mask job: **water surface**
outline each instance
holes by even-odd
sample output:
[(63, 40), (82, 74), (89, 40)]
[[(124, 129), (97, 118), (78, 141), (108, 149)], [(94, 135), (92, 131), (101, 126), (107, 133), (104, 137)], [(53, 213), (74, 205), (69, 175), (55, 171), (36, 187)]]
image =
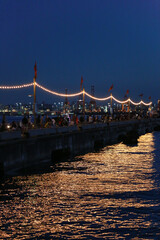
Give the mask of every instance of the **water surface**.
[(0, 196), (0, 239), (160, 239), (160, 155), (160, 133), (149, 133), (139, 138), (139, 142), (137, 146), (127, 146), (121, 143), (103, 148), (100, 152), (91, 153), (76, 157), (68, 162), (62, 162), (43, 169), (42, 173), (31, 173), (26, 175), (7, 178), (1, 183)]

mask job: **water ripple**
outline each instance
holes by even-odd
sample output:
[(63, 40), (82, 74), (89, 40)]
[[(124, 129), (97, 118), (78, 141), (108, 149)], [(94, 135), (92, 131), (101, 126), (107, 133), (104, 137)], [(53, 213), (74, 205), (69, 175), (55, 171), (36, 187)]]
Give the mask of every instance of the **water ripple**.
[(150, 133), (140, 137), (139, 142), (137, 146), (127, 146), (121, 143), (116, 145), (106, 147), (99, 152), (86, 154), (78, 157), (68, 162), (62, 162), (54, 166), (50, 166), (50, 172), (39, 174), (29, 174), (25, 176), (17, 176), (7, 179), (1, 184), (0, 193), (0, 239), (160, 239), (160, 201), (159, 197), (160, 183), (159, 173), (160, 167), (160, 151), (159, 147), (160, 133), (151, 134)]

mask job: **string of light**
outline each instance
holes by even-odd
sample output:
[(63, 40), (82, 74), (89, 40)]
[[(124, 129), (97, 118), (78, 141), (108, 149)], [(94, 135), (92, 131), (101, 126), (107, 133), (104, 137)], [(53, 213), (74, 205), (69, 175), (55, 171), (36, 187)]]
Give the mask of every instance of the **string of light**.
[[(132, 101), (129, 97), (127, 100), (121, 101), (116, 98), (115, 97), (111, 95), (107, 97), (101, 98), (95, 97), (91, 95), (84, 90), (77, 93), (71, 94), (66, 94), (60, 93), (53, 91), (50, 90), (44, 87), (36, 82), (36, 86), (48, 93), (58, 96), (63, 97), (74, 97), (79, 96), (83, 94), (87, 96), (92, 99), (99, 101), (105, 101), (111, 99), (112, 99), (118, 103), (123, 104), (130, 103), (137, 106), (142, 104), (146, 106), (148, 106), (152, 104), (152, 102), (146, 103), (143, 101), (136, 102)], [(18, 89), (30, 87), (34, 85), (34, 83), (30, 83), (28, 84), (17, 85), (9, 86), (0, 86), (0, 89)]]
[(111, 96), (109, 96), (105, 98), (98, 98), (91, 95), (84, 91), (85, 95), (95, 100), (101, 101), (105, 101), (111, 99)]
[(114, 97), (112, 96), (113, 99), (117, 102), (121, 104), (124, 104), (129, 102), (133, 104), (133, 105), (137, 105), (137, 106), (142, 104), (146, 106), (148, 106), (152, 104), (152, 102), (146, 103), (143, 101), (142, 100), (138, 102), (136, 102), (132, 101), (129, 97), (128, 99), (124, 101), (120, 101)]
[(113, 96), (112, 95), (112, 99), (117, 102), (121, 104), (124, 104), (129, 102), (131, 100), (129, 99), (122, 101), (121, 101), (117, 99)]
[(152, 102), (146, 103), (141, 100), (141, 104), (142, 104), (146, 106), (148, 106), (152, 104)]
[(84, 93), (82, 92), (84, 91), (81, 91), (77, 93), (73, 94), (64, 94), (55, 92), (48, 89), (42, 86), (37, 83), (36, 82), (36, 86), (49, 93), (57, 96), (66, 97), (73, 97), (78, 96)]
[(18, 85), (10, 86), (0, 86), (0, 89), (15, 89), (26, 88), (34, 85), (32, 84), (34, 83), (31, 83), (27, 84)]

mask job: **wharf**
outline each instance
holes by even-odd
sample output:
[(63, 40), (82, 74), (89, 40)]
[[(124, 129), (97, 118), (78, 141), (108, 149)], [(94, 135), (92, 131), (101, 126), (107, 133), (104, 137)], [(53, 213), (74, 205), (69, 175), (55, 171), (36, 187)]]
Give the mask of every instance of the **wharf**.
[(23, 169), (25, 168), (41, 162), (43, 160), (47, 159), (51, 159), (54, 161), (58, 161), (59, 157), (62, 156), (69, 155), (73, 156), (81, 154), (92, 151), (97, 148), (103, 147), (107, 145), (118, 143), (122, 137), (126, 135), (128, 132), (133, 131), (137, 132), (139, 136), (148, 132), (153, 132), (155, 128), (160, 126), (160, 119), (159, 118), (155, 119), (147, 119), (135, 120), (111, 122), (109, 124), (105, 123), (101, 123), (85, 124), (79, 126), (59, 127), (44, 129), (30, 129), (28, 138), (21, 137), (21, 131), (9, 132), (0, 132), (0, 175), (4, 174), (15, 169)]

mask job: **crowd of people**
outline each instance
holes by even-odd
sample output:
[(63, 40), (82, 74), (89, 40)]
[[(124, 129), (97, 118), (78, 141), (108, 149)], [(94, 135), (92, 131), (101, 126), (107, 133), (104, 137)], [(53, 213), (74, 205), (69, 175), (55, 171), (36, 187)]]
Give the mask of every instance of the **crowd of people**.
[(22, 117), (21, 121), (17, 122), (18, 121), (13, 121), (10, 123), (7, 122), (4, 114), (0, 126), (0, 132), (4, 131), (9, 130), (9, 131), (20, 130), (24, 132), (28, 131), (28, 129), (37, 128), (51, 128), (56, 127), (69, 126), (81, 124), (87, 124), (101, 122), (110, 124), (108, 123), (111, 121), (122, 121), (132, 119), (136, 119), (147, 118), (150, 116), (146, 115), (142, 115), (135, 113), (130, 114), (128, 113), (115, 113), (111, 115), (107, 113), (106, 114), (100, 115), (95, 115), (91, 114), (87, 115), (79, 115), (79, 116), (75, 114), (69, 115), (60, 115), (52, 117), (47, 115), (38, 115), (35, 120), (30, 116), (26, 114)]
[(90, 116), (86, 116), (86, 120), (83, 115), (78, 117), (78, 116), (74, 114), (72, 116), (66, 115), (64, 116), (60, 115), (55, 117), (51, 117), (47, 115), (46, 116), (42, 115), (38, 115), (35, 120), (31, 117), (33, 116), (29, 116), (25, 114), (19, 122), (15, 121), (13, 121), (10, 123), (6, 121), (5, 115), (3, 115), (2, 121), (0, 125), (0, 131), (13, 130), (17, 130), (21, 129), (22, 131), (26, 131), (26, 129), (39, 128), (48, 128), (57, 127), (68, 126), (77, 125), (80, 123), (84, 123), (98, 122), (103, 121), (103, 118), (94, 117)]
[[(65, 116), (60, 115), (55, 117), (51, 117), (47, 115), (46, 116), (42, 115), (38, 115), (35, 120), (31, 117), (33, 116), (29, 116), (25, 114), (19, 122), (15, 121), (13, 121), (10, 123), (6, 121), (5, 115), (3, 115), (2, 121), (0, 125), (0, 131), (4, 131), (9, 130), (7, 131), (16, 130), (22, 130), (22, 132), (26, 131), (27, 129), (38, 128), (49, 128), (67, 126), (71, 126), (80, 124), (84, 123), (103, 122), (104, 122), (105, 117), (101, 116), (90, 116), (92, 115), (86, 116), (84, 117), (83, 115), (79, 116), (78, 116), (74, 114), (69, 116), (70, 115), (63, 115)], [(108, 117), (106, 120), (109, 119)]]

